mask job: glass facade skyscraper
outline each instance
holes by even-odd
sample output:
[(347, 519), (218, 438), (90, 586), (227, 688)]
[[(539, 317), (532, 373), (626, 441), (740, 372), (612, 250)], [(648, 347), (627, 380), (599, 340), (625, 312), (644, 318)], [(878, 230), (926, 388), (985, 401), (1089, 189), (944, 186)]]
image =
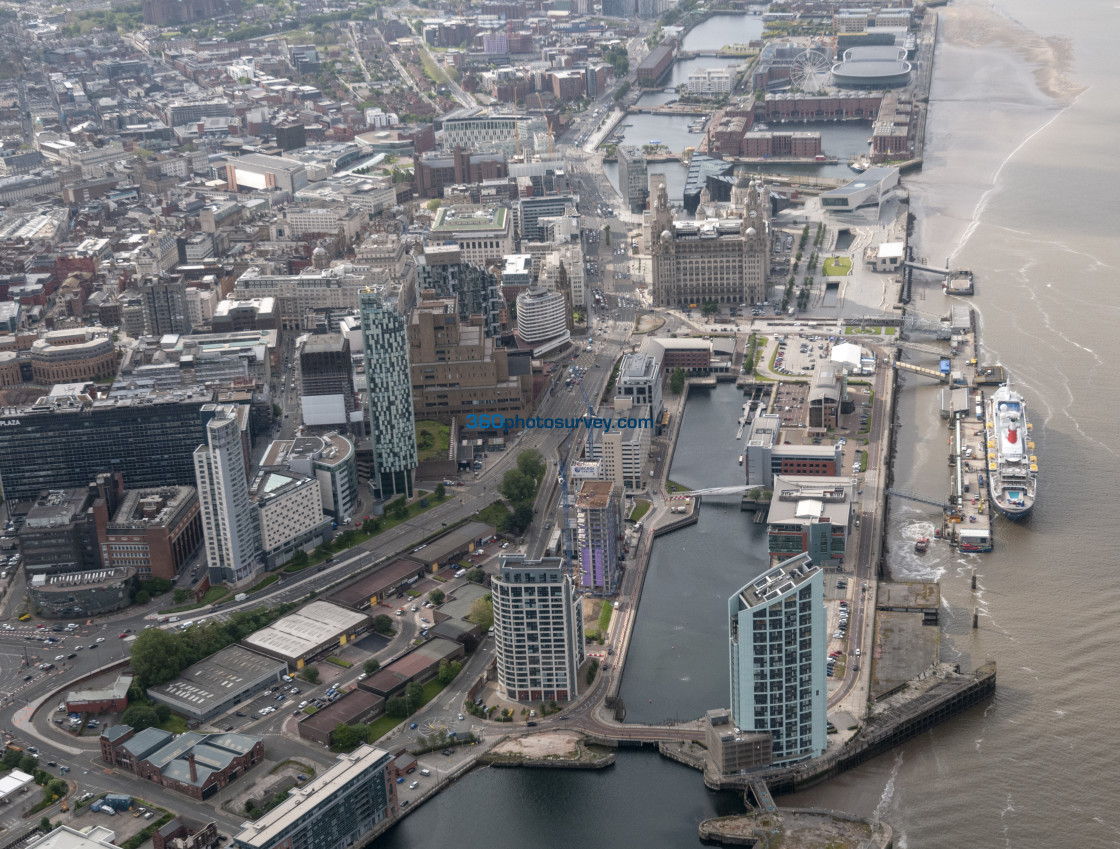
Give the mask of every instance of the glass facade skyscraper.
[(403, 495), (411, 499), (418, 458), (412, 397), (408, 339), (404, 317), (385, 303), (379, 294), (368, 290), (360, 294), (359, 304), (362, 330), (373, 463), (371, 482), (378, 498), (390, 499)]
[(116, 400), (93, 400), (85, 395), (40, 398), (34, 405), (18, 408), (0, 408), (0, 475), (6, 500), (36, 499), (41, 491), (85, 487), (102, 472), (122, 472), (126, 488), (195, 484), (192, 453), (205, 440), (202, 407), (213, 400), (210, 392), (191, 393), (180, 391)]
[(827, 700), (825, 611), (823, 601), (823, 573), (805, 553), (776, 565), (733, 595), (728, 602), (730, 634), (731, 716), (735, 726), (745, 731), (768, 732), (772, 737), (774, 763), (778, 765), (821, 755), (827, 746)]

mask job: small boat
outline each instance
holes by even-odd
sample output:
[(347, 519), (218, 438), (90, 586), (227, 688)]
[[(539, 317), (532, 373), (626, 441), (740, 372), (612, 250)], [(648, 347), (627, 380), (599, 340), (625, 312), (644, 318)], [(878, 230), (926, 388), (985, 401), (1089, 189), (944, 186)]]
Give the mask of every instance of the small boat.
[(648, 143), (651, 145), (657, 145), (661, 144), (661, 140), (650, 140)]
[(941, 528), (936, 528), (934, 532), (934, 534), (935, 538), (940, 539), (942, 538), (942, 532)]
[(929, 542), (929, 538), (925, 537), (918, 539), (915, 543), (915, 552), (925, 554), (928, 550)]

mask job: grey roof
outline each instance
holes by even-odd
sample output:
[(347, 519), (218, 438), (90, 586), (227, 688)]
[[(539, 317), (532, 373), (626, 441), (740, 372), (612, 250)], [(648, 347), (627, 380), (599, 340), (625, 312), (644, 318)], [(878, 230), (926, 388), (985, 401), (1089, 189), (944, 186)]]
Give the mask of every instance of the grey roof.
[(139, 732), (133, 737), (122, 745), (122, 748), (135, 758), (139, 760), (145, 759), (149, 755), (168, 743), (173, 737), (172, 733), (156, 728), (148, 728)]
[(201, 733), (187, 731), (179, 735), (159, 749), (151, 753), (146, 759), (161, 769), (177, 757), (183, 755), (197, 744), (202, 742), (205, 738)]

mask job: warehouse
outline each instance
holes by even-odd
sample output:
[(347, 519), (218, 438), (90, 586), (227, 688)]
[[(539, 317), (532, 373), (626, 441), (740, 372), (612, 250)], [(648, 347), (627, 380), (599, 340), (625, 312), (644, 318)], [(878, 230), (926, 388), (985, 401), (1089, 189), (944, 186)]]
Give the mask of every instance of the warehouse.
[(228, 711), (280, 680), (288, 672), (285, 663), (239, 646), (230, 646), (191, 666), (170, 682), (148, 689), (148, 695), (154, 700), (191, 719), (203, 722)]
[(445, 660), (450, 661), (459, 659), (465, 656), (464, 646), (450, 640), (438, 638), (431, 640), (402, 656), (360, 683), (359, 688), (380, 696), (386, 699), (403, 692), (407, 685), (413, 681), (423, 684), (436, 676), (441, 661)]
[(357, 611), (367, 610), (415, 583), (422, 577), (425, 567), (423, 563), (409, 558), (400, 558), (332, 594), (330, 600)]
[(470, 551), (480, 539), (488, 539), (496, 533), (494, 526), (479, 522), (471, 522), (413, 551), (410, 556), (432, 566), (433, 570), (442, 565), (448, 565), (458, 560), (460, 556)]
[(247, 647), (283, 661), (293, 670), (301, 669), (309, 660), (330, 649), (347, 645), (368, 629), (369, 617), (336, 604), (323, 601), (314, 601), (299, 610), (252, 634), (243, 641)]
[(312, 740), (326, 746), (331, 746), (333, 732), (340, 723), (350, 725), (372, 721), (384, 713), (385, 700), (381, 697), (361, 689), (355, 689), (316, 713), (300, 721), (298, 731), (301, 738)]

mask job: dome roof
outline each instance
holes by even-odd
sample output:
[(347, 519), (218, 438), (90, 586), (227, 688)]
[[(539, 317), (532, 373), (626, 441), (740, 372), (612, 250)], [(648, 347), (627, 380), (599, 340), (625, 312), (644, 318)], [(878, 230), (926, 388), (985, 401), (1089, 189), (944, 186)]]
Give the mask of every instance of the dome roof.
[(667, 242), (671, 241), (672, 235), (669, 230), (664, 230), (661, 234), (661, 242)]
[(753, 227), (749, 227), (746, 231), (746, 235), (749, 236), (753, 236), (757, 234), (757, 230)]

